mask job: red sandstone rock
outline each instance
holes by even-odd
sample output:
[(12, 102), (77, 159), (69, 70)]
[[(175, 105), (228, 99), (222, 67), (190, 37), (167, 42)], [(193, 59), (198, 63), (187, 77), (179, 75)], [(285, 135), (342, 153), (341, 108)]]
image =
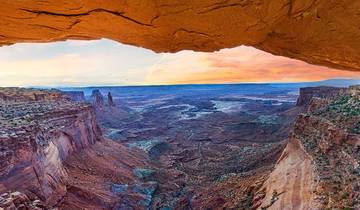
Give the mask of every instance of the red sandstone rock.
[(322, 98), (331, 99), (338, 96), (339, 95), (344, 91), (345, 91), (345, 88), (330, 87), (324, 86), (320, 86), (322, 87), (310, 87), (300, 88), (299, 98), (298, 98), (297, 102), (297, 106), (306, 106), (306, 107), (310, 105), (312, 99), (315, 98)]
[(0, 45), (7, 45), (22, 42), (46, 42), (70, 39), (80, 39), (87, 40), (105, 38), (112, 39), (127, 44), (144, 47), (159, 52), (173, 52), (186, 49), (201, 51), (211, 51), (243, 45), (253, 46), (259, 49), (275, 54), (303, 60), (310, 63), (332, 67), (356, 70), (360, 70), (360, 32), (358, 28), (360, 21), (358, 13), (360, 2), (352, 0), (333, 1), (323, 0), (292, 0), (244, 1), (232, 0), (225, 1), (219, 0), (183, 1), (176, 2), (169, 0), (135, 0), (129, 1), (97, 0), (89, 1), (81, 0), (71, 1), (61, 0), (46, 2), (39, 0), (29, 0), (27, 1), (3, 1), (0, 10)]
[(104, 106), (104, 100), (103, 96), (99, 90), (93, 90), (91, 95), (92, 103), (93, 105), (96, 109), (101, 108)]
[(84, 102), (85, 100), (85, 96), (83, 91), (61, 91), (64, 95), (68, 96), (71, 100), (76, 101)]
[[(260, 207), (265, 207), (268, 209), (341, 209), (348, 208), (359, 209), (360, 192), (356, 188), (360, 180), (359, 176), (360, 172), (359, 167), (360, 162), (359, 150), (354, 146), (359, 144), (360, 135), (356, 125), (360, 119), (359, 104), (357, 87), (353, 87), (342, 91), (342, 95), (335, 96), (333, 91), (329, 91), (329, 97), (322, 93), (320, 94), (327, 102), (322, 106), (318, 106), (310, 112), (300, 115), (296, 121), (288, 144), (270, 177), (266, 182), (262, 189), (266, 191), (266, 195)], [(282, 194), (273, 195), (275, 191)]]
[[(94, 111), (89, 105), (73, 102), (66, 99), (54, 100), (44, 92), (40, 101), (8, 98), (0, 103), (2, 107), (0, 123), (2, 123), (0, 140), (1, 154), (1, 177), (0, 192), (18, 190), (26, 192), (27, 196), (16, 193), (14, 197), (0, 202), (9, 208), (22, 207), (34, 201), (38, 197), (51, 206), (55, 205), (63, 209), (100, 208), (109, 208), (118, 207), (126, 202), (126, 206), (138, 207), (138, 202), (145, 196), (133, 191), (126, 191), (126, 199), (117, 200), (119, 195), (111, 191), (110, 183), (137, 185), (132, 168), (148, 166), (146, 158), (136, 150), (130, 151), (114, 142), (96, 142), (100, 135), (94, 117)], [(244, 207), (276, 209), (321, 209), (330, 208), (341, 209), (348, 207), (359, 208), (357, 201), (360, 200), (359, 185), (359, 152), (358, 148), (360, 136), (356, 126), (360, 113), (357, 108), (360, 104), (355, 86), (348, 90), (344, 90), (343, 95), (335, 96), (330, 92), (328, 101), (310, 112), (299, 116), (294, 126), (290, 141), (280, 157), (274, 170), (261, 189), (260, 188), (269, 170), (252, 172), (244, 177), (229, 176), (216, 182), (198, 186), (190, 192), (195, 194), (191, 204), (196, 208), (237, 208)], [(278, 156), (280, 150), (276, 149), (263, 156), (262, 165)], [(182, 186), (178, 179), (185, 174), (178, 174), (168, 171), (176, 187)], [(179, 205), (189, 205), (188, 199), (184, 196), (179, 198)], [(326, 94), (320, 96), (327, 100)], [(186, 164), (186, 158), (181, 160)], [(254, 195), (255, 190), (260, 193)], [(229, 196), (223, 198), (224, 193)], [(199, 175), (199, 179), (205, 179)]]
[(40, 200), (32, 199), (31, 199), (26, 195), (20, 192), (16, 191), (14, 192), (10, 192), (4, 193), (0, 195), (0, 209), (2, 208), (8, 210), (14, 209), (19, 210), (37, 210), (46, 209), (46, 206)]
[[(95, 119), (95, 113), (92, 107), (86, 104), (72, 102), (57, 92), (52, 92), (42, 91), (42, 95), (41, 100), (34, 100), (30, 97), (33, 91), (22, 89), (17, 90), (15, 98), (8, 94), (6, 89), (0, 89), (0, 92), (7, 97), (5, 102), (0, 102), (0, 121), (1, 125), (0, 134), (0, 140), (1, 156), (0, 165), (1, 171), (0, 176), (1, 180), (0, 187), (0, 192), (16, 190), (32, 194), (49, 203), (55, 200), (59, 196), (64, 193), (65, 189), (63, 182), (67, 175), (67, 171), (64, 168), (63, 163), (70, 155), (83, 149), (95, 143), (101, 139), (101, 132)], [(38, 91), (34, 91), (36, 95)]]

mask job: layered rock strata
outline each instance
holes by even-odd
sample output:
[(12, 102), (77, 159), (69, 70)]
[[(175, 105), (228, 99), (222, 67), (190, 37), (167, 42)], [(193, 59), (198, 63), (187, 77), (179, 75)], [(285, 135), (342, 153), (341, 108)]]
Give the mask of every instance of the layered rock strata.
[(71, 100), (84, 102), (85, 100), (85, 95), (83, 91), (62, 91), (62, 93), (71, 99)]
[(0, 93), (7, 96), (6, 101), (0, 101), (0, 192), (15, 191), (19, 191), (38, 198), (46, 202), (50, 205), (55, 204), (57, 200), (66, 190), (63, 184), (67, 176), (67, 172), (64, 168), (63, 163), (70, 155), (79, 151), (101, 140), (101, 132), (96, 122), (95, 113), (91, 105), (71, 101), (59, 93), (59, 97), (52, 98), (52, 92), (43, 91), (44, 96), (39, 100), (25, 100), (30, 91), (25, 89), (17, 89), (15, 98), (8, 97), (8, 89), (0, 89)]
[(299, 97), (297, 101), (297, 106), (309, 106), (314, 98), (331, 99), (335, 98), (341, 94), (346, 91), (346, 88), (340, 88), (334, 87), (323, 86), (319, 87), (310, 87), (300, 88), (299, 95)]
[(102, 94), (99, 90), (95, 89), (97, 90), (93, 90), (91, 96), (92, 103), (95, 108), (102, 108), (104, 105), (104, 98)]
[(309, 107), (313, 107), (305, 113), (300, 115), (296, 121), (288, 144), (270, 177), (266, 182), (263, 189), (267, 193), (260, 208), (271, 209), (356, 209), (360, 208), (360, 124), (360, 101), (359, 99), (360, 87), (356, 86), (343, 90), (343, 94), (334, 97), (333, 91), (329, 91), (329, 98), (324, 97), (323, 99), (315, 98), (312, 99)]

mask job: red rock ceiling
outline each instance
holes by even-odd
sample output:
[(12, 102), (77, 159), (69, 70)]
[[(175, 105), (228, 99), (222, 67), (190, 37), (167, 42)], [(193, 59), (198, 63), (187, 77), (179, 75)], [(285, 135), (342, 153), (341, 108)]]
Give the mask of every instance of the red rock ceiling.
[(12, 44), (22, 42), (47, 42), (70, 39), (93, 39), (106, 38), (133, 45), (151, 49), (157, 52), (175, 52), (180, 50), (189, 49), (197, 51), (211, 51), (243, 45), (253, 46), (259, 49), (276, 54), (303, 60), (310, 63), (332, 67), (353, 70), (360, 70), (360, 1), (348, 0), (193, 0), (75, 0), (2, 0), (0, 10), (0, 45)]

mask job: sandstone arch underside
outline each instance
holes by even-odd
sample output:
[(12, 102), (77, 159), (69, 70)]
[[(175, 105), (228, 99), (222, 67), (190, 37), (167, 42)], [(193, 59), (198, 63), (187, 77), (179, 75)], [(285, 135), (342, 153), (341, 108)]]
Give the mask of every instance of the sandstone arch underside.
[(47, 42), (70, 39), (93, 39), (106, 38), (129, 44), (143, 47), (158, 52), (174, 52), (186, 49), (198, 51), (211, 51), (243, 45), (253, 46), (257, 48), (277, 55), (281, 55), (302, 60), (310, 63), (349, 70), (360, 70), (360, 1), (348, 0), (192, 0), (62, 0), (2, 0), (0, 10), (0, 45), (7, 45), (22, 42)]

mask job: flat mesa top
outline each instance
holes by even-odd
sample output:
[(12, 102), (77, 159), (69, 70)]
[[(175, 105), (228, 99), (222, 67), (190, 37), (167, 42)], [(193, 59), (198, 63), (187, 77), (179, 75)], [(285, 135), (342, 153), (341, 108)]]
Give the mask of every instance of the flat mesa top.
[(53, 127), (57, 127), (56, 119), (59, 119), (79, 113), (80, 110), (91, 109), (91, 105), (85, 103), (72, 101), (70, 100), (58, 90), (42, 90), (19, 88), (0, 88), (0, 137), (19, 136), (18, 134), (32, 133), (28, 131), (32, 131), (34, 127), (41, 125), (42, 128), (48, 129)]
[(27, 102), (30, 101), (51, 100), (65, 99), (66, 98), (60, 91), (55, 89), (47, 90), (29, 88), (7, 87), (1, 87), (0, 90), (0, 102), (16, 102), (23, 101)]

